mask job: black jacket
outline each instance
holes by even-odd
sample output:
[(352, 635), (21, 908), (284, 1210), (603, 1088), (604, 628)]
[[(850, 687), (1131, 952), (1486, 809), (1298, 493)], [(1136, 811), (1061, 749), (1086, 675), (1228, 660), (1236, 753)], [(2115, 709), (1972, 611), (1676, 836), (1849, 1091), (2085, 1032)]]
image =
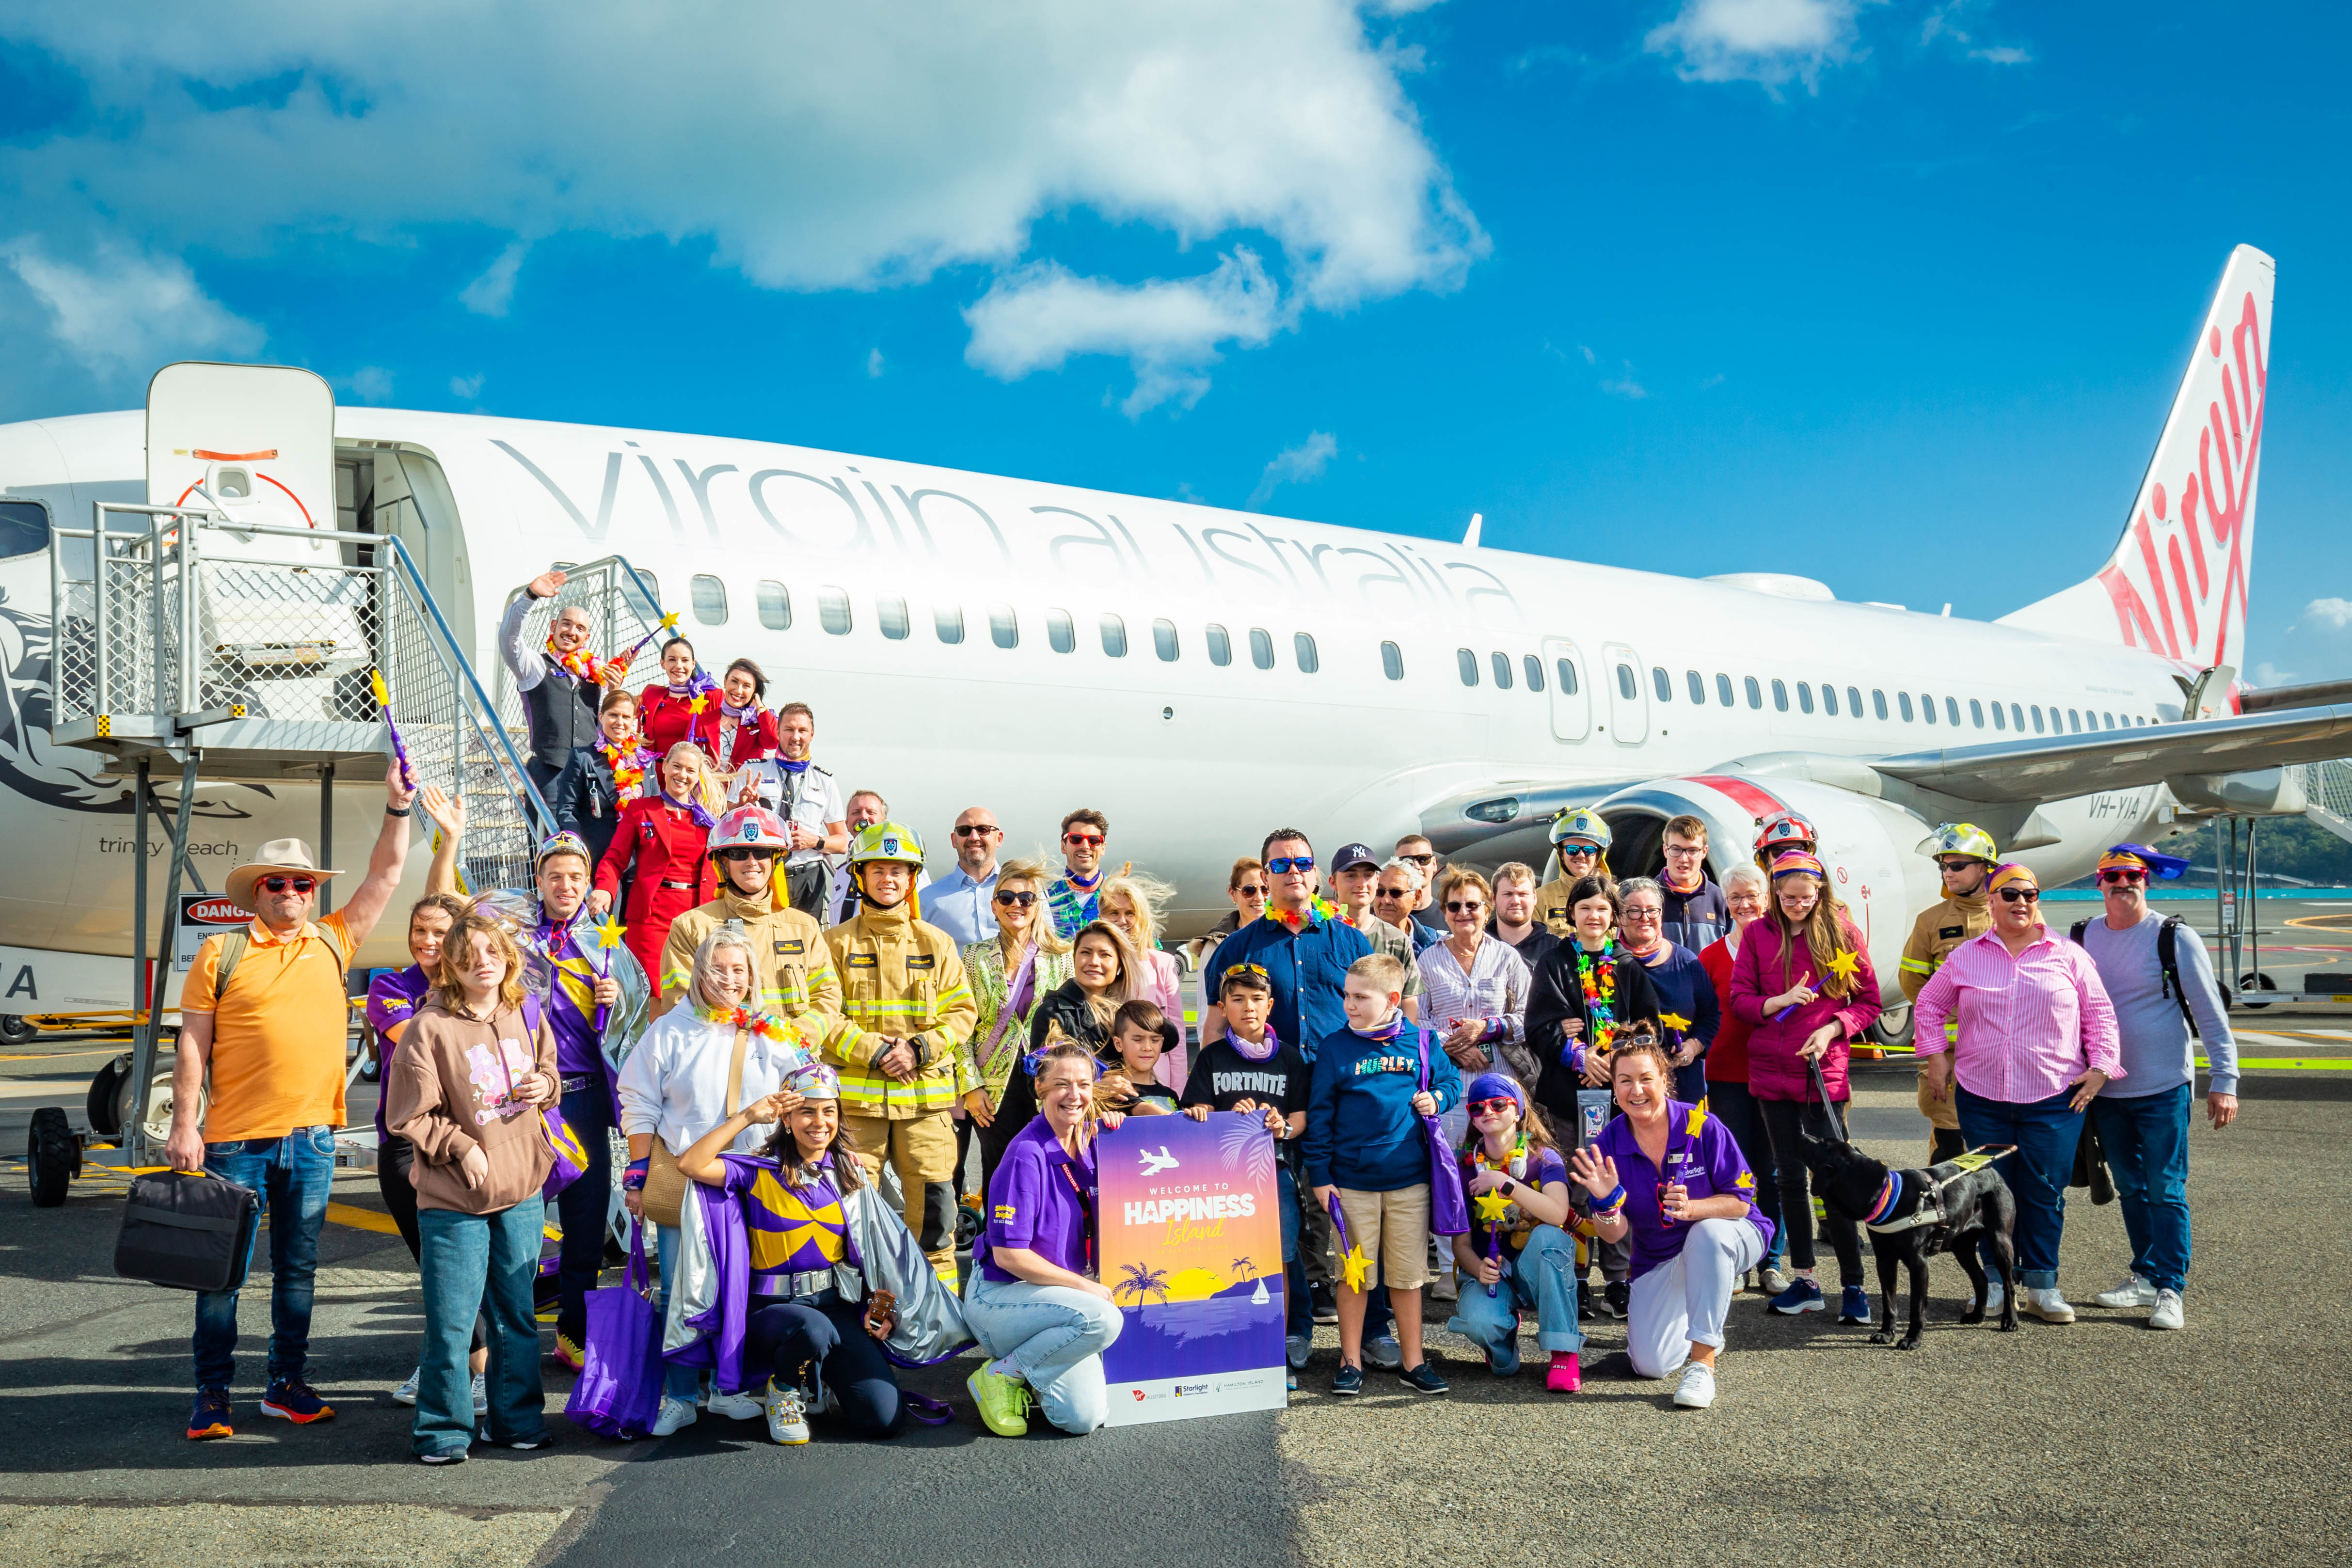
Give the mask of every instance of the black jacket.
[[(1573, 1019), (1586, 1025), (1580, 1038), (1589, 1045), (1593, 1032), (1576, 970), (1580, 944), (1565, 939), (1535, 967), (1526, 1020), (1526, 1037), (1542, 1069), (1533, 1096), (1553, 1120), (1563, 1146), (1573, 1146), (1577, 1090), (1584, 1086), (1580, 1075), (1561, 1060), (1565, 1038), (1562, 1024)], [(1615, 961), (1615, 1019), (1620, 1029), (1639, 1019), (1656, 1030), (1660, 1004), (1643, 963), (1622, 954)]]
[[(1100, 1057), (1109, 1047), (1110, 1038), (1088, 1005), (1083, 987), (1073, 977), (1041, 998), (1031, 1017), (1029, 1052), (1044, 1049), (1051, 1027), (1058, 1025), (1063, 1034)], [(1024, 1060), (1009, 1074), (1003, 1101), (997, 1107), (986, 1134), (992, 1145), (1002, 1148), (1022, 1131), (1037, 1113), (1034, 1082)]]

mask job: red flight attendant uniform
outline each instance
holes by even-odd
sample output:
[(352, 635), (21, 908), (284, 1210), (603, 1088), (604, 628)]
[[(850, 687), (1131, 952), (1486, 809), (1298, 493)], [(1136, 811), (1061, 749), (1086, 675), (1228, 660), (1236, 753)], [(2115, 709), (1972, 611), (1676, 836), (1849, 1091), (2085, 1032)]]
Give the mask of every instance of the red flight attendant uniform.
[(727, 755), (720, 755), (720, 737), (725, 720), (719, 699), (715, 695), (702, 714), (695, 716), (686, 736), (699, 744), (721, 774), (733, 774), (751, 762), (774, 755), (780, 745), (774, 714), (755, 703), (750, 713), (736, 723)]
[(671, 924), (677, 916), (717, 897), (716, 876), (709, 854), (709, 828), (696, 821), (691, 809), (663, 794), (627, 801), (595, 873), (594, 886), (615, 899), (624, 876), (634, 876), (623, 917), (626, 928), (624, 942), (658, 988), (662, 955)]
[[(671, 747), (685, 738), (698, 716), (689, 711), (693, 698), (676, 696), (665, 681), (649, 684), (639, 695), (640, 729), (647, 746), (657, 757), (666, 757)], [(715, 690), (703, 694), (705, 712), (715, 717), (720, 698)]]

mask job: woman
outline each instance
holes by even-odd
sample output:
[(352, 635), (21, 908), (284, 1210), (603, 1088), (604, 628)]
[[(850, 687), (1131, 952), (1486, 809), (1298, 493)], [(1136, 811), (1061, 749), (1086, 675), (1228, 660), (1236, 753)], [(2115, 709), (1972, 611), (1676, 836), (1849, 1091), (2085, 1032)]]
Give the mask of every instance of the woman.
[(640, 726), (647, 745), (657, 754), (665, 755), (677, 743), (689, 737), (689, 731), (699, 714), (708, 711), (716, 704), (715, 685), (700, 667), (691, 643), (682, 637), (673, 637), (663, 644), (660, 662), (667, 682), (651, 682), (639, 695)]
[(1041, 860), (1019, 860), (1001, 865), (992, 896), (997, 936), (963, 948), (962, 961), (980, 1009), (974, 1030), (965, 1043), (968, 1074), (979, 1085), (964, 1095), (959, 1124), (959, 1179), (975, 1128), (979, 1130), (982, 1147), (981, 1191), (984, 1194), (1001, 1156), (1003, 1145), (986, 1133), (1004, 1101), (1008, 1082), (1028, 1048), (1030, 1021), (1041, 999), (1070, 979), (1071, 953), (1041, 914), (1049, 870)]
[(1536, 1055), (1527, 1045), (1525, 1015), (1533, 977), (1514, 947), (1489, 934), (1488, 919), (1494, 902), (1491, 886), (1477, 871), (1450, 866), (1440, 877), (1437, 900), (1449, 934), (1423, 951), (1417, 961), (1422, 981), (1422, 1018), (1426, 1027), (1439, 1033), (1444, 1050), (1465, 1076), (1486, 1071), (1499, 1057), (1502, 1068), (1526, 1085), (1540, 1075)]
[[(1915, 1007), (1914, 1046), (1935, 1089), (1955, 1099), (1962, 1135), (1971, 1147), (2011, 1144), (2017, 1150), (2000, 1168), (2018, 1200), (2014, 1235), (2021, 1311), (2055, 1324), (2072, 1323), (2075, 1315), (2056, 1284), (2064, 1205), (2085, 1112), (2106, 1084), (2124, 1077), (2115, 1007), (2085, 947), (2053, 934), (2041, 920), (2038, 881), (2030, 868), (2013, 862), (1998, 865), (1985, 883), (1991, 894), (1992, 928), (1956, 948), (1922, 989)], [(1945, 1025), (1958, 1020), (1957, 1041), (1948, 1039)]]
[(525, 1452), (549, 1444), (533, 1296), (544, 1220), (541, 1190), (554, 1161), (541, 1113), (560, 1096), (555, 1038), (543, 1019), (533, 1027), (523, 1019), (523, 956), (509, 932), (488, 916), (470, 913), (457, 920), (443, 945), (430, 997), (408, 1028), (388, 1078), (388, 1129), (411, 1145), (410, 1175), (415, 1187), (425, 1322), (411, 1448), (428, 1466), (463, 1462), (477, 1433), (466, 1347), (478, 1313), (488, 1317), (488, 1440)]
[(1622, 944), (1626, 952), (1644, 964), (1659, 1001), (1660, 1018), (1676, 1067), (1672, 1092), (1685, 1103), (1699, 1103), (1706, 1097), (1706, 1073), (1702, 1062), (1718, 1031), (1722, 1016), (1719, 1002), (1696, 954), (1664, 936), (1665, 890), (1656, 880), (1644, 877), (1627, 879), (1619, 887), (1622, 914)]
[[(992, 1359), (966, 1380), (986, 1425), (1000, 1436), (1024, 1437), (1032, 1401), (1062, 1431), (1084, 1436), (1105, 1423), (1108, 1402), (1100, 1353), (1118, 1338), (1124, 1322), (1109, 1291), (1096, 1278), (1097, 1184), (1092, 1126), (1088, 1121), (1097, 1068), (1090, 1052), (1075, 1043), (1059, 1042), (1045, 1051), (1034, 1079), (1040, 1113), (1008, 1146), (988, 1193), (989, 1223), (976, 1245), (964, 1309), (967, 1323)], [(1099, 1118), (1102, 1130), (1115, 1130), (1123, 1118), (1111, 1112)]]
[(695, 743), (682, 739), (670, 747), (661, 767), (662, 792), (626, 803), (611, 842), (598, 864), (590, 902), (591, 914), (601, 917), (614, 904), (624, 877), (631, 878), (625, 913), (625, 944), (656, 983), (662, 972), (661, 955), (675, 917), (716, 897), (715, 862), (709, 856), (709, 835), (716, 819), (699, 796), (705, 755)]
[(1604, 1061), (1619, 1033), (1639, 1026), (1655, 1030), (1660, 1008), (1645, 966), (1624, 953), (1612, 937), (1622, 914), (1614, 879), (1596, 874), (1579, 878), (1567, 893), (1570, 936), (1534, 975), (1527, 1017), (1527, 1038), (1540, 1065), (1535, 1097), (1555, 1126), (1579, 1129), (1577, 1091), (1584, 1086), (1600, 1087), (1610, 1082)]
[(1704, 1061), (1709, 1110), (1727, 1124), (1756, 1181), (1755, 1199), (1775, 1229), (1759, 1270), (1759, 1282), (1767, 1294), (1777, 1294), (1790, 1284), (1781, 1269), (1787, 1229), (1780, 1208), (1777, 1168), (1770, 1145), (1750, 1092), (1748, 1043), (1750, 1028), (1730, 1006), (1731, 973), (1745, 931), (1762, 916), (1766, 906), (1767, 877), (1761, 870), (1745, 862), (1733, 864), (1720, 883), (1732, 924), (1728, 932), (1700, 953), (1699, 958), (1717, 995), (1721, 1022)]
[(592, 866), (608, 848), (626, 803), (657, 791), (658, 757), (646, 748), (638, 731), (640, 715), (637, 698), (625, 690), (608, 691), (599, 705), (600, 740), (589, 759), (591, 813), (575, 827), (591, 850)]
[[(634, 1218), (654, 1222), (666, 1304), (677, 1257), (679, 1216), (687, 1181), (676, 1160), (742, 1106), (776, 1092), (790, 1073), (814, 1061), (813, 1041), (790, 1019), (751, 1009), (758, 958), (742, 932), (721, 925), (707, 936), (696, 952), (686, 992), (692, 1005), (672, 1008), (647, 1028), (622, 1067), (616, 1088), (630, 1160), (623, 1180), (624, 1202)], [(665, 1394), (652, 1432), (664, 1437), (696, 1419), (697, 1369), (673, 1363), (666, 1371)], [(763, 1413), (757, 1401), (714, 1395), (713, 1412), (748, 1420)], [(766, 1140), (746, 1131), (730, 1145), (736, 1153), (755, 1154)]]
[(1078, 1045), (1098, 1062), (1110, 1051), (1113, 1025), (1118, 1009), (1136, 996), (1139, 964), (1121, 930), (1099, 919), (1077, 931), (1071, 944), (1071, 977), (1043, 998), (1030, 1014), (1028, 1052), (1010, 1072), (992, 1123), (983, 1132), (982, 1162), (993, 1169), (1005, 1150), (1037, 1113), (1038, 1102), (1033, 1065), (1056, 1037)]
[(1251, 856), (1235, 860), (1229, 873), (1227, 897), (1234, 906), (1207, 933), (1187, 944), (1192, 968), (1200, 977), (1196, 988), (1201, 1008), (1205, 1008), (1206, 967), (1212, 955), (1225, 937), (1264, 915), (1268, 902), (1267, 876), (1261, 861)]
[[(1106, 880), (1098, 895), (1099, 916), (1123, 932), (1138, 960), (1136, 998), (1155, 1002), (1166, 1018), (1181, 1021), (1183, 1015), (1181, 989), (1181, 969), (1175, 956), (1160, 950), (1160, 915), (1174, 889), (1151, 878), (1129, 871)], [(1187, 1075), (1181, 1042), (1160, 1058), (1157, 1070), (1159, 1082), (1180, 1093)]]
[(757, 782), (751, 765), (773, 756), (779, 745), (775, 716), (760, 704), (768, 684), (759, 666), (748, 658), (737, 658), (728, 667), (719, 685), (719, 700), (692, 719), (688, 736), (701, 745), (711, 760), (727, 799), (738, 799)]
[(1631, 1240), (1633, 1279), (1628, 1312), (1627, 1350), (1636, 1375), (1658, 1379), (1685, 1367), (1672, 1401), (1677, 1406), (1706, 1409), (1715, 1399), (1717, 1363), (1730, 1298), (1738, 1280), (1761, 1256), (1772, 1228), (1748, 1197), (1754, 1183), (1727, 1127), (1701, 1109), (1671, 1100), (1672, 1053), (1660, 1041), (1628, 1041), (1611, 1061), (1614, 1096), (1623, 1113), (1572, 1157), (1570, 1169), (1590, 1196), (1592, 1216), (1604, 1240)]
[(1465, 1102), (1472, 1131), (1458, 1157), (1464, 1189), (1473, 1207), (1472, 1229), (1451, 1239), (1462, 1287), (1449, 1328), (1479, 1344), (1495, 1376), (1509, 1377), (1518, 1371), (1518, 1312), (1530, 1309), (1538, 1314), (1538, 1347), (1549, 1354), (1547, 1388), (1572, 1394), (1581, 1386), (1579, 1355), (1583, 1338), (1578, 1324), (1574, 1268), (1577, 1248), (1568, 1228), (1591, 1225), (1572, 1215), (1566, 1166), (1523, 1084), (1502, 1072), (1484, 1072), (1472, 1080)]
[[(1801, 1154), (1801, 1131), (1827, 1140), (1843, 1137), (1849, 1040), (1876, 1018), (1880, 991), (1864, 942), (1827, 889), (1822, 862), (1810, 853), (1792, 851), (1780, 855), (1771, 867), (1772, 903), (1744, 936), (1731, 975), (1733, 1010), (1751, 1030), (1748, 1043), (1750, 1091), (1773, 1148), (1784, 1216), (1794, 1218), (1788, 1250), (1796, 1278), (1770, 1302), (1773, 1311), (1788, 1314), (1822, 1311), (1825, 1301), (1814, 1276), (1814, 1235), (1801, 1218), (1811, 1213), (1808, 1170)], [(1855, 1222), (1832, 1209), (1819, 1220), (1838, 1258), (1842, 1286), (1840, 1322), (1861, 1324), (1873, 1320), (1864, 1285)], [(1816, 1071), (1831, 1103), (1813, 1086)]]
[(1587, 807), (1569, 809), (1554, 820), (1548, 832), (1555, 851), (1549, 867), (1557, 873), (1538, 890), (1536, 918), (1564, 941), (1571, 937), (1572, 925), (1568, 911), (1573, 888), (1582, 878), (1596, 877), (1613, 885), (1615, 879), (1606, 856), (1612, 841), (1612, 832), (1605, 820)]

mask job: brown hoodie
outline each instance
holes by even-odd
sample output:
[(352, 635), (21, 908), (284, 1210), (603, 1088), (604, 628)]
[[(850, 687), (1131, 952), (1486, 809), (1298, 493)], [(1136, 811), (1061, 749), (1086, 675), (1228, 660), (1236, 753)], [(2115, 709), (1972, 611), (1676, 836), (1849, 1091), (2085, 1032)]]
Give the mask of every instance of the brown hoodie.
[[(516, 1081), (533, 1071), (551, 1076), (557, 1071), (557, 1047), (544, 1019), (534, 1036), (518, 1009), (501, 1009), (486, 1022), (451, 1013), (436, 1001), (419, 1008), (394, 1053), (385, 1086), (387, 1129), (410, 1142), (415, 1151), (410, 1172), (419, 1207), (482, 1215), (504, 1210), (539, 1192), (553, 1165), (537, 1107), (508, 1099), (509, 1072)], [(468, 1188), (459, 1167), (467, 1150), (479, 1147), (488, 1158), (488, 1176), (480, 1188)]]

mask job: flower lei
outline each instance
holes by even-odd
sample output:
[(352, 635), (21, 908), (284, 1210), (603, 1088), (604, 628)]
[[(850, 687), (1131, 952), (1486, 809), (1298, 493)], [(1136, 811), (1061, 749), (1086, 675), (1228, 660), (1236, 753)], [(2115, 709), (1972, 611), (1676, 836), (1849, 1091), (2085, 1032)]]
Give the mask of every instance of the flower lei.
[(599, 661), (583, 646), (566, 653), (558, 650), (551, 632), (542, 648), (547, 657), (583, 684), (594, 685), (604, 680), (608, 672), (616, 674), (626, 673), (632, 655), (625, 653), (611, 660)]
[[(1473, 1169), (1498, 1172), (1516, 1182), (1526, 1183), (1528, 1166), (1529, 1143), (1524, 1129), (1517, 1134), (1512, 1152), (1499, 1162), (1486, 1153), (1484, 1137), (1473, 1131)], [(1516, 1238), (1522, 1238), (1534, 1228), (1517, 1203), (1507, 1203), (1503, 1217), (1489, 1228), (1492, 1233), (1507, 1229)]]
[(644, 748), (632, 742), (625, 753), (612, 745), (601, 746), (600, 749), (613, 773), (617, 789), (625, 800), (642, 786), (646, 771), (645, 759), (650, 755)]
[(743, 1030), (762, 1040), (799, 1043), (798, 1027), (773, 1014), (740, 1007), (715, 1009), (698, 1001), (693, 1008), (694, 1015), (705, 1023)]
[(1588, 952), (1577, 943), (1577, 966), (1581, 994), (1591, 1026), (1590, 1041), (1591, 1051), (1605, 1055), (1612, 1045), (1616, 1028), (1614, 1014), (1618, 950), (1613, 940), (1605, 943), (1598, 953)]
[(1309, 924), (1343, 920), (1344, 916), (1339, 906), (1318, 895), (1310, 895), (1308, 906), (1305, 911), (1283, 911), (1269, 905), (1263, 918), (1283, 925), (1294, 933), (1301, 931)]

